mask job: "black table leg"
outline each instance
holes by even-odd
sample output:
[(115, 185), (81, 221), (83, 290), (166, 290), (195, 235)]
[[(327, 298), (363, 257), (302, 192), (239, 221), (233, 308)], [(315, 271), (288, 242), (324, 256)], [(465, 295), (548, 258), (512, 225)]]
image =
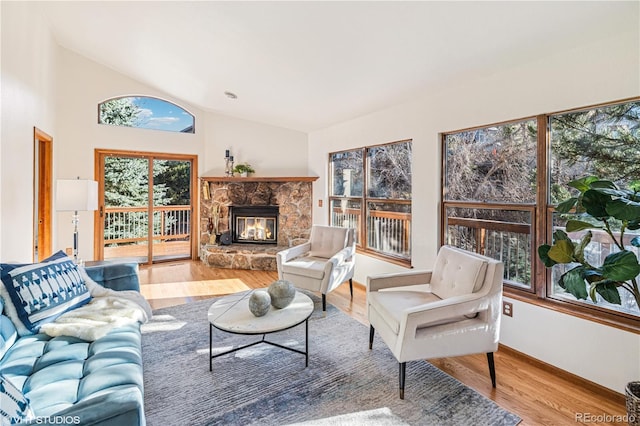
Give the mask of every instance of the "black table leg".
[(212, 332), (213, 327), (210, 323), (210, 330), (209, 343), (210, 345), (209, 349), (210, 367), (210, 373), (212, 370), (213, 357), (212, 350), (212, 338), (213, 330)]

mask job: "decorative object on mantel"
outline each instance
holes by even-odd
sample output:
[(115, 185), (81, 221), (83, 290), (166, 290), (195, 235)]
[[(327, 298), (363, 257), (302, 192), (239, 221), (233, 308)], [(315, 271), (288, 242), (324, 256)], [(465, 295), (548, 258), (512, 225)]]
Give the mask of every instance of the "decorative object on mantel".
[(259, 317), (266, 315), (270, 308), (271, 304), (271, 300), (270, 296), (268, 292), (263, 290), (256, 290), (250, 296), (248, 305), (250, 311), (254, 316)]
[(233, 155), (230, 154), (230, 150), (228, 149), (226, 150), (225, 151), (225, 175), (228, 176), (233, 176), (234, 163), (234, 159)]
[(271, 303), (274, 308), (282, 309), (289, 305), (293, 300), (295, 296), (296, 292), (295, 288), (292, 283), (286, 280), (277, 280), (272, 283), (269, 287), (267, 291), (271, 299)]
[(249, 163), (240, 163), (233, 168), (233, 172), (238, 173), (239, 173), (241, 177), (246, 177), (251, 173), (255, 173), (255, 171)]

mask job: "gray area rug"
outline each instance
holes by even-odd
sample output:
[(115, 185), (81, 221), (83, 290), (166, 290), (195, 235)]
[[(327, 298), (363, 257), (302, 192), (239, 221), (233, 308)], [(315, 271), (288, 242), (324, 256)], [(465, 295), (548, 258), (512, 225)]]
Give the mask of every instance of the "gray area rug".
[[(209, 327), (207, 311), (213, 299), (157, 310), (152, 320), (143, 326), (143, 355), (146, 417), (148, 426), (199, 425), (407, 425), (517, 425), (519, 418), (425, 361), (407, 362), (405, 400), (398, 399), (398, 363), (379, 337), (375, 340), (373, 350), (368, 350), (368, 328), (329, 304), (326, 314), (322, 313), (318, 297), (313, 296), (316, 306), (309, 323), (309, 365), (306, 369), (303, 355), (270, 345), (261, 344), (213, 359), (213, 372), (209, 371)], [(304, 350), (304, 324), (294, 328), (267, 336), (267, 340)], [(260, 336), (241, 336), (214, 330), (214, 348), (222, 350), (259, 340)]]

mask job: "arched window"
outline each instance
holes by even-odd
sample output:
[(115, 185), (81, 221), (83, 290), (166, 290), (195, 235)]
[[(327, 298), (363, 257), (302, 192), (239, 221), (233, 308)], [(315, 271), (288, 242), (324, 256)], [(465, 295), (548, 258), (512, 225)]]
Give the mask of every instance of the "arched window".
[(193, 115), (178, 105), (158, 98), (142, 96), (124, 96), (106, 100), (98, 105), (98, 123), (102, 124), (158, 130), (186, 133), (195, 133), (195, 119)]

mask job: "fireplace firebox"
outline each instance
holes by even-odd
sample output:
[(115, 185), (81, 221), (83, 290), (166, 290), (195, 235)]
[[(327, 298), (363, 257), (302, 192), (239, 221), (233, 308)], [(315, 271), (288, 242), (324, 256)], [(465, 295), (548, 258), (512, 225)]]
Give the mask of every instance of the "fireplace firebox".
[(279, 206), (230, 206), (230, 210), (232, 242), (237, 243), (277, 244), (278, 222)]

